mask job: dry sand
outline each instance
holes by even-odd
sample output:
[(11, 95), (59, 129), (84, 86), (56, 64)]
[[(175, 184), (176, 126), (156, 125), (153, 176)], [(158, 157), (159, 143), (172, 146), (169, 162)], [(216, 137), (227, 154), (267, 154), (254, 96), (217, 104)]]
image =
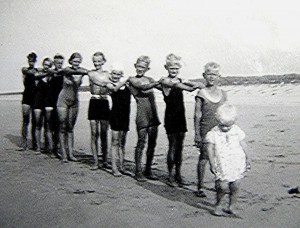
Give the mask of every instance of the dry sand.
[[(236, 86), (222, 87), (228, 92), (230, 101), (237, 106), (239, 111), (238, 125), (246, 132), (249, 148), (248, 153), (252, 161), (252, 169), (242, 183), (238, 201), (238, 211), (241, 218), (217, 217), (211, 215), (215, 198), (213, 177), (208, 171), (205, 180), (208, 198), (203, 199), (195, 197), (193, 193), (196, 188), (196, 166), (199, 152), (193, 145), (193, 128), (194, 94), (185, 94), (186, 104), (186, 113), (189, 131), (186, 136), (182, 172), (185, 179), (192, 184), (187, 188), (170, 188), (164, 183), (167, 174), (166, 163), (167, 139), (163, 125), (160, 125), (157, 149), (153, 167), (160, 180), (137, 183), (132, 177), (126, 176), (117, 179), (104, 170), (90, 171), (89, 167), (92, 161), (89, 145), (90, 136), (87, 118), (88, 93), (81, 93), (79, 115), (75, 130), (75, 146), (80, 162), (63, 164), (58, 159), (52, 159), (46, 155), (34, 155), (34, 151), (19, 152), (20, 138), (21, 108), (20, 102), (21, 96), (0, 96), (1, 127), (0, 164), (0, 227), (300, 227), (300, 198), (288, 194), (288, 190), (300, 184), (299, 172), (300, 162), (300, 142), (299, 138), (300, 120), (300, 85), (260, 85), (258, 86)], [(133, 157), (136, 135), (134, 123), (136, 101), (132, 100), (131, 130), (128, 136), (126, 166), (130, 171), (134, 169)], [(164, 104), (158, 94), (157, 101), (160, 118), (163, 122)]]

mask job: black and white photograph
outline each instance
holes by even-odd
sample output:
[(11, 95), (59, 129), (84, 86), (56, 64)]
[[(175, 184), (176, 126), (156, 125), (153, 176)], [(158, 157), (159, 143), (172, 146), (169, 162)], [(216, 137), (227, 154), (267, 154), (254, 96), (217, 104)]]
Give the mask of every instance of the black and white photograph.
[(295, 228), (300, 226), (300, 29), (299, 3), (295, 0), (276, 1), (266, 0), (223, 1), (185, 0), (0, 0), (0, 73), (2, 81), (0, 87), (0, 227), (113, 227), (164, 227), (250, 227)]

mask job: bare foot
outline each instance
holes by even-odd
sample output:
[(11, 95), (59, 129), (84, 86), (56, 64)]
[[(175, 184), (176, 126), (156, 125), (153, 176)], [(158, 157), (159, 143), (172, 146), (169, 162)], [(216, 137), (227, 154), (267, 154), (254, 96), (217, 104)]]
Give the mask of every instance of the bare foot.
[(218, 216), (225, 216), (225, 214), (221, 207), (219, 206), (218, 205), (212, 213), (213, 215)]
[(142, 173), (136, 173), (135, 177), (138, 182), (146, 182), (147, 180)]
[(195, 194), (197, 197), (204, 198), (206, 197), (206, 195), (203, 190), (199, 189), (201, 190), (198, 190)]
[(173, 177), (171, 176), (169, 176), (167, 180), (167, 185), (169, 185), (171, 187), (175, 187), (175, 181)]
[(223, 209), (224, 212), (231, 215), (237, 215), (237, 212), (232, 208), (226, 208), (228, 209)]
[(110, 168), (107, 162), (103, 162), (100, 167), (104, 169), (106, 169)]
[(77, 162), (79, 160), (76, 158), (72, 155), (73, 156), (69, 156), (69, 160), (72, 161)]
[(115, 177), (120, 177), (123, 175), (117, 170), (113, 170), (112, 172)]
[(94, 171), (98, 169), (99, 169), (98, 164), (93, 164), (95, 165), (91, 166), (90, 170)]
[(131, 172), (124, 169), (120, 169), (120, 173), (124, 175), (132, 176), (133, 174)]
[(62, 158), (62, 163), (68, 163), (68, 159), (66, 158)]

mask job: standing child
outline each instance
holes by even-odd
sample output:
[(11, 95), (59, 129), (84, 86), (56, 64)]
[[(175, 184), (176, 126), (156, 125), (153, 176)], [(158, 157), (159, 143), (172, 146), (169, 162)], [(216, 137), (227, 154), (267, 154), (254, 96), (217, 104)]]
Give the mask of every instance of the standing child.
[[(168, 76), (161, 79), (162, 90), (164, 98), (166, 104), (165, 117), (165, 127), (169, 143), (169, 146), (167, 158), (167, 163), (169, 175), (168, 180), (168, 184), (173, 187), (175, 180), (181, 187), (184, 183), (181, 175), (182, 153), (183, 146), (185, 135), (187, 131), (184, 102), (182, 90), (191, 91), (195, 90), (199, 86), (195, 83), (189, 82), (185, 82), (180, 78), (178, 76), (181, 66), (181, 57), (177, 56), (173, 54), (169, 54), (166, 58), (165, 68), (168, 72)], [(175, 165), (175, 179), (173, 176), (172, 172)], [(202, 89), (204, 86), (202, 83)]]
[(52, 132), (50, 128), (50, 114), (53, 109), (53, 102), (51, 96), (49, 92), (51, 91), (50, 86), (50, 82), (53, 75), (53, 71), (51, 70), (53, 63), (50, 58), (45, 58), (43, 61), (43, 69), (38, 70), (41, 72), (34, 77), (39, 78), (37, 85), (35, 101), (34, 106), (34, 111), (36, 122), (36, 133), (37, 147), (36, 154), (41, 154), (41, 132), (43, 123), (44, 123), (45, 145), (45, 150), (52, 153), (53, 144), (52, 141)]
[(64, 61), (64, 57), (60, 54), (56, 54), (54, 57), (54, 62), (53, 60), (54, 68), (55, 73), (50, 82), (51, 95), (53, 100), (53, 110), (50, 117), (52, 124), (51, 122), (51, 126), (53, 133), (53, 152), (58, 158), (59, 156), (58, 150), (59, 144), (59, 124), (57, 110), (57, 102), (59, 94), (62, 89), (63, 85), (63, 76), (57, 73), (62, 70), (63, 65)]
[(101, 52), (95, 52), (92, 58), (95, 69), (88, 73), (90, 84), (90, 91), (92, 95), (89, 104), (88, 114), (88, 118), (90, 122), (91, 136), (91, 149), (94, 159), (94, 164), (91, 168), (91, 170), (97, 170), (99, 165), (98, 156), (99, 151), (98, 147), (98, 143), (99, 137), (101, 141), (102, 161), (102, 168), (108, 168), (107, 157), (107, 149), (108, 145), (107, 138), (109, 126), (110, 106), (109, 108), (108, 91), (106, 85), (109, 81), (110, 73), (102, 68), (106, 61), (105, 55)]
[[(138, 140), (135, 152), (136, 174), (136, 181), (146, 181), (145, 177), (149, 179), (156, 180), (157, 178), (152, 174), (152, 170), (151, 168), (155, 150), (158, 131), (158, 126), (161, 124), (158, 117), (153, 88), (159, 85), (160, 82), (156, 81), (150, 77), (144, 75), (149, 70), (150, 58), (147, 56), (140, 56), (137, 60), (135, 65), (137, 76), (129, 78), (129, 87), (136, 101), (137, 106), (136, 123), (137, 130), (138, 134)], [(148, 137), (148, 142), (146, 166), (144, 173), (142, 173), (142, 169), (141, 165), (143, 149), (145, 147), (147, 135)]]
[(62, 157), (62, 161), (66, 163), (68, 160), (73, 161), (77, 161), (77, 158), (74, 157), (74, 127), (77, 119), (79, 108), (79, 88), (82, 82), (83, 75), (87, 75), (88, 71), (80, 66), (82, 59), (82, 55), (76, 52), (70, 56), (69, 61), (70, 66), (62, 70), (63, 78), (63, 87), (59, 95), (57, 102), (57, 110), (59, 122), (59, 139), (61, 147)]
[[(129, 89), (126, 85), (127, 79), (123, 75), (123, 66), (120, 64), (113, 64), (111, 72), (110, 81), (106, 86), (109, 89), (112, 101), (112, 107), (110, 116), (111, 136), (111, 153), (112, 171), (114, 176), (118, 177), (127, 173), (124, 168), (125, 146), (127, 133), (129, 130), (130, 114), (130, 110), (131, 94)], [(117, 158), (119, 155), (120, 167), (118, 171), (117, 164)]]
[(22, 115), (23, 117), (21, 134), (22, 136), (22, 150), (27, 150), (28, 146), (28, 138), (27, 140), (28, 134), (28, 126), (30, 122), (30, 116), (31, 118), (31, 126), (32, 148), (36, 150), (36, 143), (35, 130), (36, 126), (33, 108), (35, 98), (36, 94), (36, 90), (35, 73), (37, 72), (37, 68), (35, 68), (35, 66), (37, 59), (37, 55), (33, 52), (29, 54), (28, 54), (27, 58), (28, 62), (28, 67), (23, 67), (21, 70), (23, 75), (23, 79), (24, 89), (22, 100)]
[(205, 171), (206, 164), (208, 160), (208, 156), (206, 148), (207, 147), (206, 143), (201, 140), (205, 138), (205, 136), (212, 128), (218, 124), (215, 114), (218, 107), (222, 105), (226, 100), (226, 93), (218, 87), (218, 83), (220, 76), (219, 71), (220, 67), (218, 63), (210, 62), (205, 65), (205, 71), (203, 74), (207, 84), (205, 88), (200, 90), (197, 95), (195, 99), (196, 99), (194, 119), (195, 139), (195, 143), (198, 148), (200, 148), (200, 153), (198, 165), (197, 169), (198, 177), (198, 190), (196, 194), (199, 197), (206, 197), (206, 196), (203, 190), (203, 183)]
[[(241, 178), (247, 169), (251, 169), (245, 152), (246, 148), (245, 138), (245, 134), (235, 123), (237, 115), (235, 107), (229, 104), (224, 104), (217, 109), (216, 117), (218, 121), (218, 125), (208, 132), (204, 140), (207, 144), (207, 148), (211, 170), (211, 171), (215, 176), (216, 180), (215, 180), (217, 196), (216, 209), (215, 207), (214, 215), (221, 216), (225, 212), (229, 214), (236, 214), (233, 207), (237, 200), (237, 195), (239, 188)], [(226, 187), (229, 187), (229, 203), (227, 209), (222, 210), (220, 203), (225, 193)]]

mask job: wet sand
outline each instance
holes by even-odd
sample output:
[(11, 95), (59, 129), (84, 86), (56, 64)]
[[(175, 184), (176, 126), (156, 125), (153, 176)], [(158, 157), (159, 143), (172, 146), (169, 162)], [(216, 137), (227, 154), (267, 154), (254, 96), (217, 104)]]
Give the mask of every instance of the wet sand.
[[(300, 85), (259, 85), (255, 86), (234, 86), (222, 87), (227, 91), (231, 102), (237, 106), (239, 113), (238, 125), (247, 133), (248, 152), (252, 168), (242, 183), (237, 206), (240, 217), (216, 217), (211, 214), (215, 200), (213, 176), (208, 171), (205, 180), (207, 198), (196, 198), (193, 193), (196, 188), (196, 166), (199, 152), (193, 145), (194, 134), (193, 127), (194, 97), (195, 93), (185, 94), (186, 115), (189, 129), (185, 141), (182, 171), (183, 176), (191, 185), (184, 188), (172, 188), (166, 185), (167, 170), (166, 163), (166, 156), (168, 143), (163, 124), (159, 127), (159, 134), (153, 168), (160, 180), (137, 183), (133, 177), (127, 176), (116, 178), (108, 171), (101, 170), (93, 171), (89, 170), (92, 160), (89, 146), (90, 142), (90, 131), (87, 119), (88, 93), (80, 93), (80, 109), (75, 131), (75, 150), (80, 162), (63, 164), (59, 160), (50, 158), (47, 154), (35, 155), (33, 151), (18, 151), (21, 141), (20, 132), (21, 114), (20, 95), (0, 96), (1, 131), (0, 162), (0, 227), (299, 227), (300, 198), (288, 193), (288, 189), (300, 185), (299, 169), (300, 165), (300, 142), (299, 138), (300, 120)], [(134, 171), (133, 152), (137, 140), (134, 120), (135, 116), (135, 102), (132, 98), (131, 125), (127, 143), (126, 166), (128, 170)], [(161, 95), (157, 95), (157, 102), (160, 118), (163, 123), (164, 107)]]

